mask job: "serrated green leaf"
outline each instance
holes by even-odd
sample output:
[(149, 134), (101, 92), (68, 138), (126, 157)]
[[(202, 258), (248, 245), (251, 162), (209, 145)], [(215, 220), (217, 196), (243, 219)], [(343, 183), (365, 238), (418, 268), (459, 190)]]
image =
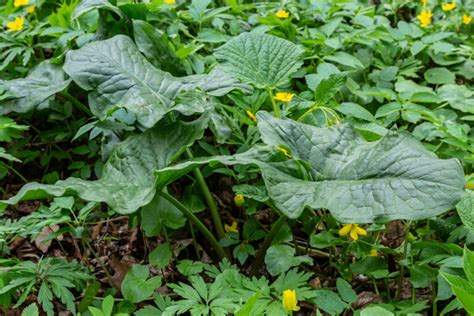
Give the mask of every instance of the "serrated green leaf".
[(222, 66), (223, 70), (245, 82), (250, 83), (259, 88), (275, 88), (288, 82), (290, 75), (297, 70), (302, 65), (301, 56), (304, 50), (299, 46), (288, 41), (275, 36), (259, 33), (243, 33), (236, 37), (217, 49), (214, 54), (216, 58), (225, 62)]

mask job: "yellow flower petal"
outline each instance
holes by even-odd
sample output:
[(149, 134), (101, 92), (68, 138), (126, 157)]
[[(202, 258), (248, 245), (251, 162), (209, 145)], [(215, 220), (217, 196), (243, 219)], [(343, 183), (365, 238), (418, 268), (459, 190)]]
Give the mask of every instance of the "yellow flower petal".
[(176, 3), (176, 0), (164, 0), (164, 3), (167, 4), (172, 4)]
[(224, 229), (227, 233), (232, 232), (239, 233), (238, 227), (238, 223), (234, 220), (230, 226), (226, 224), (224, 225)]
[(472, 17), (470, 15), (466, 14), (465, 13), (462, 17), (463, 24), (467, 24), (466, 25), (472, 22)]
[(27, 5), (29, 2), (29, 0), (14, 0), (14, 3), (13, 4), (15, 8), (18, 7)]
[(420, 22), (420, 26), (422, 27), (426, 27), (430, 25), (431, 23), (432, 14), (431, 10), (426, 11), (428, 10), (423, 9), (421, 13), (417, 17)]
[(296, 296), (296, 292), (297, 291), (288, 289), (284, 291), (283, 290), (283, 295), (282, 302), (284, 309), (288, 312), (295, 311), (299, 311), (301, 307), (297, 306), (298, 302)]
[(22, 17), (17, 17), (14, 21), (10, 22), (9, 21), (6, 25), (8, 29), (8, 30), (15, 31), (20, 31), (23, 29), (24, 23), (24, 18)]
[(450, 11), (456, 8), (456, 2), (451, 2), (453, 3), (450, 3), (442, 5), (442, 10), (445, 11)]
[(275, 15), (279, 18), (284, 19), (289, 17), (289, 12), (288, 12), (284, 10), (280, 10), (276, 12)]
[(359, 225), (355, 225), (355, 227), (353, 228), (356, 232), (359, 235), (367, 236), (365, 235), (367, 235), (367, 231), (364, 229), (360, 227), (357, 226)]
[(255, 115), (255, 114), (250, 111), (246, 111), (247, 116), (252, 120), (255, 122), (257, 121), (257, 119)]
[(352, 228), (352, 224), (343, 224), (343, 227), (339, 230), (339, 234), (340, 236), (344, 236), (348, 234), (350, 231), (351, 233)]
[(285, 92), (279, 92), (275, 95), (274, 99), (279, 101), (286, 102), (290, 102), (294, 96), (294, 94)]
[(423, 7), (426, 7), (427, 5), (428, 0), (422, 0)]
[(26, 9), (27, 13), (32, 14), (30, 13), (34, 13), (35, 9), (35, 5), (32, 5), (30, 6)]
[(237, 194), (234, 198), (235, 205), (239, 207), (243, 206), (245, 201), (245, 199), (243, 195), (241, 194)]
[(351, 229), (350, 233), (350, 237), (354, 240), (358, 240), (359, 239), (356, 229), (352, 228), (354, 229)]

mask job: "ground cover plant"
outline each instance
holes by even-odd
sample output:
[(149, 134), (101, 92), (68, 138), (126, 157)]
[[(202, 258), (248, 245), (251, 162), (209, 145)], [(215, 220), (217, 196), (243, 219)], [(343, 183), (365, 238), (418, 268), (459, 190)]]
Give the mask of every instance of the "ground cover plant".
[(0, 2), (0, 177), (2, 184), (0, 207), (0, 315), (84, 315), (88, 316), (137, 315), (465, 315), (474, 313), (474, 128), (474, 40), (474, 1), (423, 1), (307, 0), (290, 1), (212, 0), (9, 0)]

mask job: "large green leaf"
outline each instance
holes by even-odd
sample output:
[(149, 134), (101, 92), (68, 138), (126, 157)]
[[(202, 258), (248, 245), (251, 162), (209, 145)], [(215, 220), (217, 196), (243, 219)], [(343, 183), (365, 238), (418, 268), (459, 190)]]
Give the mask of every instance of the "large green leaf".
[(122, 35), (118, 35), (110, 39), (90, 43), (78, 50), (68, 52), (64, 69), (79, 86), (86, 90), (93, 90), (89, 95), (89, 104), (94, 115), (103, 119), (117, 107), (123, 107), (136, 116), (138, 122), (146, 128), (152, 127), (165, 115), (174, 109), (174, 99), (180, 92), (195, 89), (201, 89), (211, 95), (222, 96), (234, 88), (247, 89), (244, 85), (240, 84), (234, 79), (217, 68), (207, 75), (199, 75), (177, 78), (168, 73), (156, 68), (143, 56), (129, 37)]
[(470, 231), (474, 233), (474, 192), (469, 190), (468, 190), (461, 200), (456, 206), (457, 211), (463, 223)]
[[(221, 156), (191, 161), (157, 171), (158, 178), (157, 185), (162, 187), (202, 164), (219, 162), (225, 164), (254, 164), (260, 168), (269, 196), (280, 210), (290, 218), (297, 218), (306, 207), (315, 208), (327, 208), (340, 222), (361, 223), (399, 219), (419, 219), (432, 217), (453, 208), (464, 193), (464, 175), (460, 164), (456, 159), (443, 160), (427, 150), (409, 134), (391, 132), (376, 142), (367, 142), (349, 125), (345, 124), (326, 128), (318, 128), (285, 119), (276, 119), (266, 112), (258, 112), (258, 128), (266, 146), (256, 147), (244, 153), (231, 156)], [(277, 149), (277, 145), (287, 150), (291, 158), (287, 157)]]
[(11, 112), (24, 113), (36, 108), (41, 109), (48, 107), (49, 100), (57, 93), (65, 89), (69, 85), (70, 80), (65, 78), (65, 74), (61, 66), (55, 65), (45, 61), (34, 68), (27, 77), (8, 81), (0, 80), (0, 91), (3, 90), (6, 98), (0, 98), (0, 114), (6, 114)]
[(51, 196), (76, 195), (85, 200), (89, 201), (104, 202), (117, 212), (123, 214), (131, 213), (150, 202), (155, 195), (155, 191), (153, 170), (166, 166), (196, 140), (202, 137), (204, 130), (208, 123), (207, 115), (191, 123), (179, 122), (166, 124), (147, 130), (145, 133), (129, 137), (115, 147), (104, 167), (101, 179), (94, 181), (88, 181), (76, 178), (69, 178), (63, 181), (59, 181), (52, 185), (46, 185), (33, 182), (26, 185), (19, 191), (17, 195), (4, 202), (10, 204), (15, 204), (22, 200), (28, 200), (45, 198)]
[(289, 41), (275, 36), (259, 33), (244, 33), (230, 40), (230, 41), (216, 50), (214, 54), (218, 59), (225, 62), (222, 66), (225, 71), (235, 76), (245, 82), (250, 83), (259, 88), (275, 88), (280, 85), (287, 83), (291, 74), (297, 70), (302, 64), (301, 56), (304, 50), (299, 46)]

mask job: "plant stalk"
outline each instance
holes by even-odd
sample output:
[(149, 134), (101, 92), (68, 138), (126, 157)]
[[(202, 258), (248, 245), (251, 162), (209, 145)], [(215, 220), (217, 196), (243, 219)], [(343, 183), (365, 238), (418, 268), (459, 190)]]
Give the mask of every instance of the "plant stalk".
[(260, 268), (263, 264), (265, 255), (268, 248), (270, 247), (273, 240), (287, 219), (286, 216), (282, 215), (280, 217), (275, 224), (274, 224), (269, 233), (266, 237), (261, 247), (258, 251), (255, 257), (255, 260), (252, 266), (251, 272), (253, 275), (257, 273)]
[[(218, 239), (221, 239), (225, 237), (225, 233), (221, 219), (217, 209), (217, 206), (213, 197), (199, 168), (193, 170), (194, 177), (197, 181), (204, 196), (207, 204), (209, 208), (214, 225), (217, 233)], [(192, 159), (193, 155), (190, 149), (186, 148), (185, 154), (188, 159)]]
[(92, 113), (90, 109), (85, 105), (78, 100), (73, 96), (67, 92), (66, 91), (62, 91), (64, 92), (61, 92), (61, 96), (62, 96), (72, 103), (75, 106), (83, 112), (89, 115), (90, 116), (92, 116)]
[(226, 258), (230, 259), (222, 247), (214, 236), (200, 220), (189, 210), (179, 201), (171, 195), (165, 192), (161, 191), (158, 194), (172, 204), (186, 216), (198, 229), (206, 238), (211, 244), (220, 257), (222, 259)]
[(265, 90), (269, 96), (271, 101), (275, 116), (275, 117), (280, 118), (281, 116), (280, 110), (277, 104), (276, 104), (272, 90), (269, 88), (265, 88)]

